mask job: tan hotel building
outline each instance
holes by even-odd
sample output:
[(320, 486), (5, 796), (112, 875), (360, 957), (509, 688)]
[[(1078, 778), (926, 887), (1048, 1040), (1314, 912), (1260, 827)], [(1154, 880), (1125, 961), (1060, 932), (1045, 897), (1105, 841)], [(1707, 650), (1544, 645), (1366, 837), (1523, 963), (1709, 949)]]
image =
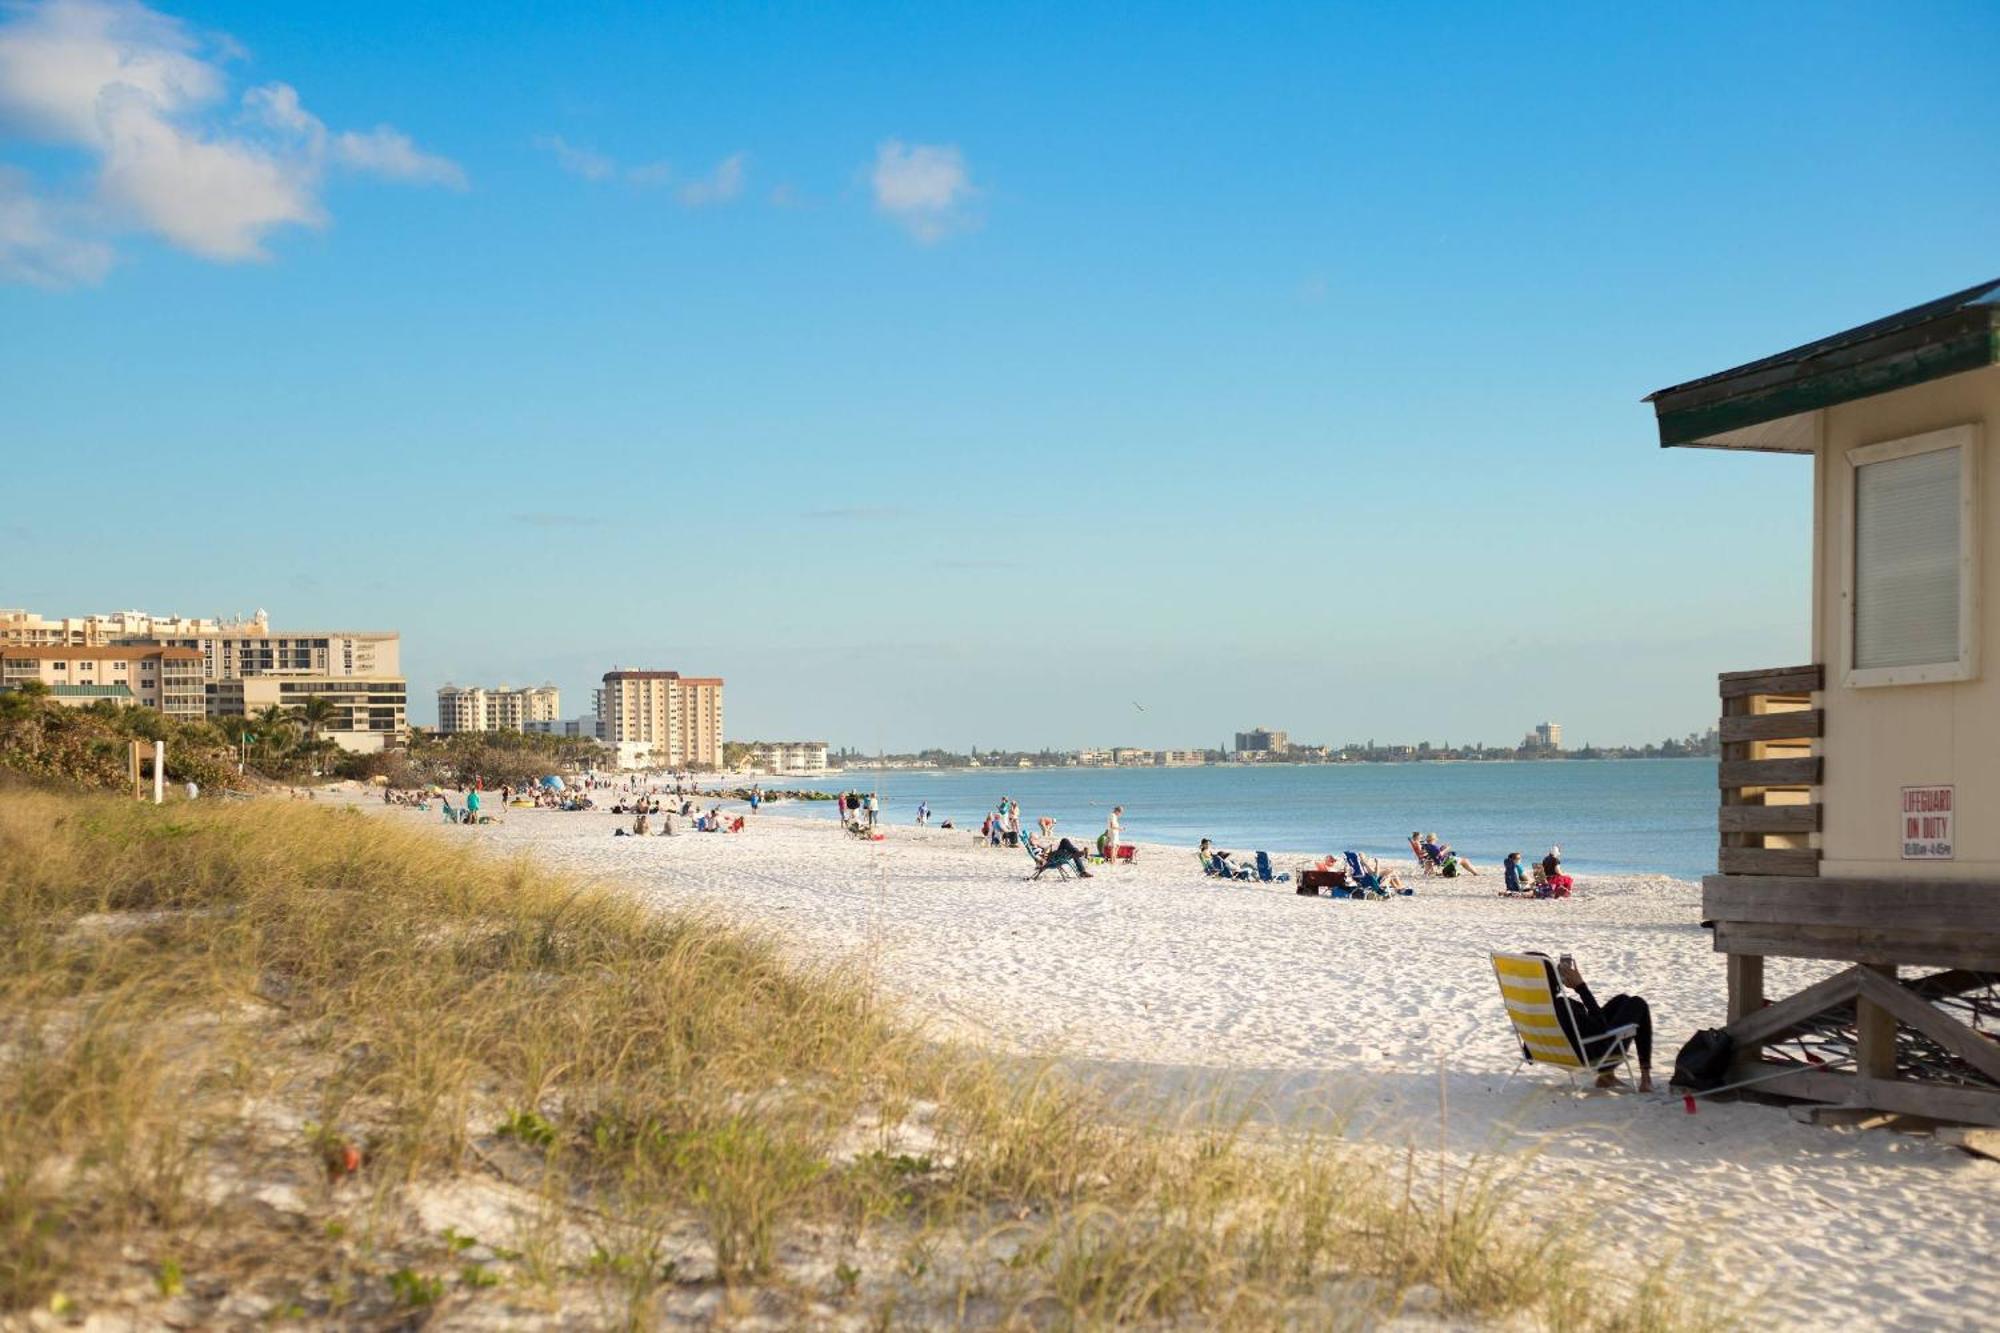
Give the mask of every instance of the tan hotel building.
[(206, 710), (200, 655), (189, 649), (157, 646), (9, 645), (0, 648), (0, 687), (11, 687), (30, 680), (46, 684), (58, 703), (78, 707), (102, 697), (147, 706), (183, 720), (201, 720)]
[(723, 732), (722, 677), (685, 677), (674, 671), (615, 670), (605, 674), (597, 699), (601, 738), (615, 749), (619, 767), (721, 768)]

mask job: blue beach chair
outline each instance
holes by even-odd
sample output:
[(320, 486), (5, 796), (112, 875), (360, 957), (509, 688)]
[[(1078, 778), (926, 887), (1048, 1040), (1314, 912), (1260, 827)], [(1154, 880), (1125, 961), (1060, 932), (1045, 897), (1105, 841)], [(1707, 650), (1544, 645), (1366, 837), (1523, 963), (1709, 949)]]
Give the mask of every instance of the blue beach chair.
[(1271, 860), (1267, 852), (1261, 850), (1255, 853), (1255, 877), (1258, 881), (1266, 883), (1289, 883), (1292, 876), (1288, 873), (1273, 873)]

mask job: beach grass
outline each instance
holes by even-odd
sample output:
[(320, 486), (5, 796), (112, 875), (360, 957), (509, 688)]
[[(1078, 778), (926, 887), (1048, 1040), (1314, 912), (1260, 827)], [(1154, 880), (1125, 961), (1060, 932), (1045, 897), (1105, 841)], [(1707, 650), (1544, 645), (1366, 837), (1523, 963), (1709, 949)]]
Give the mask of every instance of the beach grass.
[(1611, 1330), (1688, 1329), (1727, 1322), (1664, 1274), (1609, 1271), (1575, 1229), (1529, 1222), (1506, 1162), (1468, 1173), (1366, 1152), (1332, 1135), (1269, 1134), (1205, 1106), (1138, 1118), (1068, 1078), (929, 1039), (888, 1009), (858, 971), (801, 966), (761, 938), (445, 842), (422, 829), (341, 809), (274, 801), (166, 806), (13, 789), (0, 796), (0, 1311), (107, 1312), (220, 1326), (300, 1320), (371, 1325), (458, 1309), (530, 1324), (589, 1310), (588, 1323), (644, 1328), (670, 1315), (752, 1326), (1366, 1326), (1403, 1313), (1450, 1322)]

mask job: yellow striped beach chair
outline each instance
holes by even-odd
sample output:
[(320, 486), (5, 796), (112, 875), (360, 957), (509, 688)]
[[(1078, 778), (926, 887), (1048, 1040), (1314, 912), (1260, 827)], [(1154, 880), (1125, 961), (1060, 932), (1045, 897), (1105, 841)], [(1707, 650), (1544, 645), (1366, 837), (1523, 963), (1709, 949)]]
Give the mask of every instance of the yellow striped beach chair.
[(1579, 1073), (1594, 1076), (1617, 1069), (1628, 1059), (1636, 1024), (1609, 1030), (1602, 1038), (1590, 1037), (1588, 1052), (1562, 1026), (1555, 1007), (1559, 984), (1553, 961), (1544, 955), (1492, 953), (1490, 957), (1504, 1003), (1526, 1061), (1561, 1068), (1573, 1083)]

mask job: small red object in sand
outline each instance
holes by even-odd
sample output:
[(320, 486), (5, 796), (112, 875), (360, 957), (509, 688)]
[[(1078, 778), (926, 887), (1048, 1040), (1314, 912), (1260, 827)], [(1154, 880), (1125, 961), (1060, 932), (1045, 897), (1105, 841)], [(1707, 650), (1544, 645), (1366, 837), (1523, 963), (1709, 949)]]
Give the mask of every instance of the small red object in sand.
[(1683, 1096), (1686, 1113), (1692, 1115), (1697, 1113), (1697, 1109), (1695, 1097), (1691, 1094), (1687, 1094)]

